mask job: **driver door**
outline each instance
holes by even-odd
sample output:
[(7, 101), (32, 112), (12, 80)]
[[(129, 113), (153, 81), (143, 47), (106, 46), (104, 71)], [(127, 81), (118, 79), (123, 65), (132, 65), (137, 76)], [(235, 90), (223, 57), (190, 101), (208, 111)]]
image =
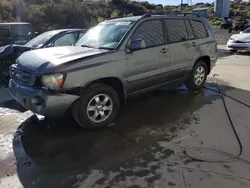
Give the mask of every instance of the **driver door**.
[(128, 88), (128, 93), (130, 94), (156, 86), (162, 83), (166, 82), (166, 79), (162, 65), (169, 67), (168, 59), (169, 61), (167, 50), (168, 46), (165, 43), (165, 39), (163, 26), (161, 20), (148, 20), (141, 23), (136, 29), (131, 36), (130, 41), (141, 39), (145, 42), (146, 46), (145, 48), (136, 50), (132, 52), (127, 52), (127, 62), (128, 72), (127, 76)]

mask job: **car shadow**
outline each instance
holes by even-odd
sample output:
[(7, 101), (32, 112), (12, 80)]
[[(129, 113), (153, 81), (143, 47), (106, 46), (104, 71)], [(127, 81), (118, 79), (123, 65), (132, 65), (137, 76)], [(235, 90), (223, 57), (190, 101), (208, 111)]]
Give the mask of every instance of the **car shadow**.
[[(39, 121), (34, 115), (21, 124), (17, 130), (13, 139), (13, 148), (17, 163), (17, 172), (20, 180), (24, 187), (71, 187), (74, 183), (78, 174), (88, 174), (89, 170), (98, 168), (104, 171), (110, 169), (124, 161), (143, 151), (145, 147), (153, 145), (160, 140), (171, 140), (176, 136), (179, 130), (184, 129), (194, 123), (199, 123), (199, 120), (194, 113), (204, 105), (213, 103), (213, 101), (221, 98), (218, 94), (204, 88), (196, 92), (189, 92), (185, 89), (171, 90), (160, 90), (149, 93), (133, 99), (129, 100), (127, 105), (120, 111), (119, 115), (114, 124), (109, 127), (97, 130), (83, 130), (77, 127), (73, 121), (69, 119), (58, 122), (47, 120)], [(229, 90), (234, 89), (229, 87), (223, 86), (223, 90)], [(209, 87), (215, 88), (214, 84), (208, 84)]]

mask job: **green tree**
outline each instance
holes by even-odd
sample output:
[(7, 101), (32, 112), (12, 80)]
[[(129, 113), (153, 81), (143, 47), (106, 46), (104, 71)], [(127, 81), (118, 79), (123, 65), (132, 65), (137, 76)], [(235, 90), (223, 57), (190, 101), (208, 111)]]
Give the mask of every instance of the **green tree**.
[(2, 22), (13, 21), (12, 12), (13, 12), (13, 8), (11, 2), (10, 2), (6, 0), (1, 0), (0, 3), (0, 21)]

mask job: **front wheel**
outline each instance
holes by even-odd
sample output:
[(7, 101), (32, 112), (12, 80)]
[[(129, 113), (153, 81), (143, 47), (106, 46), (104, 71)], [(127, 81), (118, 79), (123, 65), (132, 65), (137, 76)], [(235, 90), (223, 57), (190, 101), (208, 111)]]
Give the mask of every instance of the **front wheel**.
[(119, 97), (116, 91), (111, 87), (107, 85), (101, 84), (93, 84), (84, 90), (80, 98), (80, 100), (76, 101), (72, 108), (73, 116), (76, 122), (82, 127), (87, 129), (91, 129), (103, 127), (107, 126), (112, 123), (120, 107), (120, 102)]
[(193, 68), (190, 74), (185, 82), (185, 84), (188, 89), (195, 90), (200, 89), (205, 83), (207, 78), (208, 70), (207, 64), (203, 61), (198, 61)]

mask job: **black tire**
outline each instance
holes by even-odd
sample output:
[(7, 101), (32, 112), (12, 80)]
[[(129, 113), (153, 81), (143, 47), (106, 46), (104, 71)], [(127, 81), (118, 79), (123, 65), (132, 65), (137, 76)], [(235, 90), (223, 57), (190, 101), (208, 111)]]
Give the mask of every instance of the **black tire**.
[[(96, 83), (98, 84), (93, 84), (86, 88), (82, 93), (80, 99), (75, 102), (72, 107), (73, 118), (77, 123), (79, 125), (83, 128), (87, 129), (91, 129), (100, 128), (110, 125), (113, 121), (120, 107), (120, 100), (118, 95), (116, 91), (111, 87), (107, 85)], [(87, 107), (89, 103), (96, 95), (99, 95), (102, 94), (109, 96), (112, 102), (113, 106), (113, 108), (110, 114), (106, 119), (101, 122), (95, 122), (91, 120), (88, 116)]]
[(235, 53), (239, 50), (231, 49), (230, 48), (230, 52)]
[[(197, 62), (194, 66), (191, 72), (185, 82), (186, 87), (191, 90), (195, 90), (199, 89), (205, 84), (207, 77), (208, 73), (208, 69), (207, 64), (203, 61), (201, 60)], [(202, 66), (204, 69), (205, 73), (203, 81), (198, 85), (196, 84), (195, 79), (195, 75), (198, 68)]]

